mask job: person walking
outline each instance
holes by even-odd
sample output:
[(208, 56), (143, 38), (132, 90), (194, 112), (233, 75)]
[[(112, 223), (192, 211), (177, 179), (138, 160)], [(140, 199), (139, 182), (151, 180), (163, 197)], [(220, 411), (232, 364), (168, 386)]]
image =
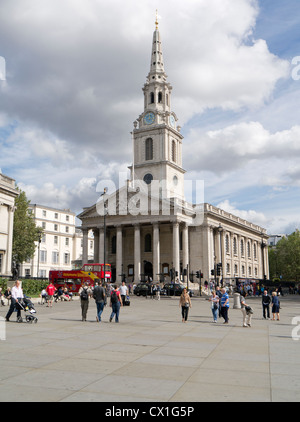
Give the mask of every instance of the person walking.
[(246, 298), (247, 294), (245, 291), (245, 293), (240, 295), (241, 310), (243, 317), (243, 327), (251, 327), (252, 312), (247, 311), (247, 307), (251, 307), (246, 303)]
[(115, 284), (114, 288), (111, 293), (110, 300), (110, 306), (112, 307), (112, 311), (109, 320), (109, 322), (111, 322), (115, 315), (115, 322), (117, 323), (119, 322), (119, 318), (120, 308), (122, 306), (122, 302), (120, 292)]
[(89, 306), (89, 298), (91, 294), (91, 290), (89, 287), (88, 283), (85, 283), (79, 290), (80, 301), (81, 303), (82, 317), (82, 321), (86, 321), (88, 308)]
[(128, 294), (128, 287), (126, 285), (125, 281), (122, 281), (122, 283), (119, 289), (121, 295), (122, 305), (125, 306), (125, 301)]
[(218, 295), (217, 295), (215, 290), (212, 290), (212, 293), (209, 299), (209, 300), (211, 303), (211, 308), (213, 316), (213, 322), (216, 323), (217, 323), (217, 321), (219, 310), (219, 300), (220, 300)]
[(187, 321), (189, 310), (192, 307), (191, 300), (186, 288), (185, 287), (182, 291), (182, 293), (179, 300), (179, 305), (181, 308), (182, 318), (182, 322), (186, 323)]
[(273, 292), (272, 295), (272, 312), (273, 316), (272, 320), (275, 320), (275, 315), (277, 315), (277, 319), (279, 322), (280, 318), (279, 313), (280, 309), (280, 305), (278, 297), (276, 292)]
[(216, 295), (217, 295), (219, 299), (219, 304), (218, 313), (219, 319), (221, 316), (221, 309), (220, 302), (221, 304), (222, 293), (219, 286), (216, 286)]
[(16, 307), (17, 311), (17, 318), (18, 320), (21, 316), (21, 309), (18, 305), (19, 302), (24, 298), (23, 291), (22, 289), (20, 280), (16, 280), (15, 285), (12, 287), (11, 292), (11, 302), (10, 307), (6, 315), (6, 321), (9, 321), (10, 316), (11, 316), (15, 309)]
[(48, 298), (48, 303), (47, 307), (52, 307), (54, 292), (55, 294), (55, 287), (52, 282), (52, 280), (47, 287), (46, 290), (48, 296), (47, 300)]
[(221, 291), (222, 295), (221, 300), (221, 315), (224, 319), (224, 324), (228, 324), (229, 320), (228, 316), (229, 306), (229, 297), (227, 293), (225, 288), (222, 288)]
[(263, 314), (263, 318), (266, 319), (266, 318), (269, 319), (270, 317), (270, 309), (269, 307), (271, 302), (271, 298), (268, 294), (267, 290), (265, 289), (264, 288), (264, 292), (262, 296), (262, 300)]
[(106, 294), (105, 289), (102, 285), (102, 283), (100, 280), (100, 284), (96, 283), (98, 284), (94, 287), (93, 296), (93, 297), (95, 300), (96, 305), (97, 309), (97, 313), (96, 320), (99, 322), (101, 322), (101, 316), (104, 309), (104, 307), (106, 304)]

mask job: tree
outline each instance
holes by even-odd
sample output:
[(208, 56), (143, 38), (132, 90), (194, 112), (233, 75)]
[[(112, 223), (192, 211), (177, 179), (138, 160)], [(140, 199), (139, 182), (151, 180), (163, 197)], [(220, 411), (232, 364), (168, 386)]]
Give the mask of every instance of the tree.
[(16, 209), (14, 215), (13, 244), (12, 251), (13, 261), (20, 264), (24, 262), (29, 259), (33, 258), (35, 251), (36, 247), (35, 242), (39, 240), (42, 233), (42, 229), (40, 227), (36, 227), (34, 217), (29, 213), (28, 208), (30, 202), (27, 198), (25, 193), (19, 189), (20, 193), (15, 202)]
[(277, 244), (276, 247), (270, 249), (269, 259), (270, 267), (270, 272), (273, 278), (282, 276), (282, 280), (295, 281), (299, 281), (300, 277), (300, 233), (298, 229), (287, 237), (283, 237)]

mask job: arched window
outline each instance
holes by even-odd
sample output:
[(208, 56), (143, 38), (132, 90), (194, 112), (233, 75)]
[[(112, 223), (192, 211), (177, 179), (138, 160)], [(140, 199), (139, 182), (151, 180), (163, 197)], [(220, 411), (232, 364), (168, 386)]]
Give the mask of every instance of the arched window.
[(152, 239), (151, 234), (146, 234), (145, 237), (144, 242), (145, 240), (144, 244), (145, 248), (144, 249), (145, 252), (151, 252), (152, 250)]
[(155, 93), (151, 92), (150, 97), (150, 103), (153, 104), (154, 102), (154, 94)]
[(230, 251), (229, 248), (229, 236), (230, 235), (226, 234), (225, 241), (225, 246), (226, 252), (228, 255)]
[(162, 103), (162, 92), (159, 92), (158, 95), (158, 103)]
[(174, 140), (172, 142), (172, 161), (175, 162), (176, 162), (176, 144)]
[(251, 258), (251, 248), (250, 241), (248, 241), (247, 246), (247, 252), (248, 258)]
[(233, 239), (233, 251), (234, 255), (237, 255), (237, 240), (235, 236)]
[(241, 249), (241, 256), (244, 256), (244, 241), (242, 238), (240, 243)]
[(152, 138), (147, 138), (145, 144), (145, 159), (148, 160), (152, 160), (153, 158), (153, 142)]
[(253, 258), (256, 259), (257, 259), (257, 250), (256, 243), (254, 243), (253, 248)]

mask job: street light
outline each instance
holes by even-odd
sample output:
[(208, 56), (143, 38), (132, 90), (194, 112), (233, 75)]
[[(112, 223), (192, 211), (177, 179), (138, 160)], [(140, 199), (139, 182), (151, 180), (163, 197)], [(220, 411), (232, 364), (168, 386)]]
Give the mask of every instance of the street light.
[[(104, 264), (104, 282), (105, 280), (106, 262), (106, 215), (107, 207), (105, 205), (105, 201), (104, 203), (104, 237)], [(100, 197), (105, 195), (107, 193), (108, 189), (109, 188), (105, 187), (103, 192), (100, 196)], [(104, 202), (104, 199), (103, 200)]]

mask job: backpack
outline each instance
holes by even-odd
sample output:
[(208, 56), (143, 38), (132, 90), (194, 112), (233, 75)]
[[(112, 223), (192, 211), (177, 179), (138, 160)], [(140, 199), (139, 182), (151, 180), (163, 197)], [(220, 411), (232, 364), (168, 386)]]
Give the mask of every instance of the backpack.
[(83, 288), (82, 292), (81, 292), (80, 296), (82, 300), (88, 300), (88, 296), (87, 289)]
[(111, 301), (112, 303), (116, 303), (118, 302), (118, 298), (117, 294), (115, 290), (114, 289), (111, 295)]

